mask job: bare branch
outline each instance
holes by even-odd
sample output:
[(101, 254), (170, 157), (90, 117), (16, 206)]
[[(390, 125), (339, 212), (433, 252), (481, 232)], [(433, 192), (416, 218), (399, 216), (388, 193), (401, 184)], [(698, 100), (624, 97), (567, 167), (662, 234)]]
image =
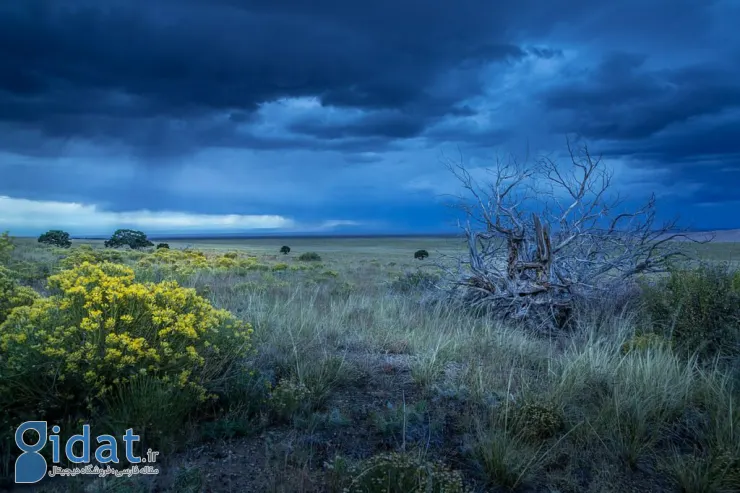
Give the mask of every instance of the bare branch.
[(676, 240), (682, 239), (700, 243), (676, 228), (676, 220), (656, 227), (655, 196), (651, 197), (641, 208), (631, 211), (617, 211), (623, 205), (619, 197), (610, 193), (613, 176), (600, 157), (594, 157), (586, 145), (576, 150), (568, 139), (567, 146), (570, 162), (565, 166), (546, 156), (533, 165), (521, 164), (512, 159), (505, 163), (498, 159), (493, 168), (485, 170), (492, 178), (485, 186), (480, 186), (462, 163), (447, 162), (447, 167), (460, 182), (470, 199), (461, 198), (460, 207), (468, 219), (464, 226), (468, 249), (467, 260), (459, 262), (457, 277), (453, 283), (457, 287), (464, 287), (464, 301), (471, 306), (483, 306), (515, 318), (525, 318), (543, 310), (558, 317), (570, 308), (575, 297), (609, 289), (617, 282), (624, 283), (639, 275), (664, 271), (673, 259), (686, 255)]

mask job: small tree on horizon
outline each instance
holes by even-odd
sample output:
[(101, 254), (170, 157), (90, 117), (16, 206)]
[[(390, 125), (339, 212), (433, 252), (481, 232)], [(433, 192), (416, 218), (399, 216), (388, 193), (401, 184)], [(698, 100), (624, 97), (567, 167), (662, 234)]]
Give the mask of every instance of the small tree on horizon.
[(38, 241), (40, 243), (54, 246), (62, 248), (69, 248), (72, 244), (69, 233), (61, 230), (50, 230), (45, 233), (39, 236)]
[(118, 248), (124, 246), (128, 246), (132, 249), (137, 249), (155, 246), (152, 242), (148, 240), (146, 234), (140, 231), (128, 229), (117, 229), (108, 241), (107, 239), (104, 244), (106, 248)]
[(168, 244), (169, 243), (159, 243), (156, 247), (156, 249), (168, 249), (170, 248)]
[(280, 252), (284, 254), (285, 255), (287, 255), (291, 250), (289, 246), (282, 246), (280, 250)]
[(429, 254), (426, 250), (422, 249), (417, 251), (414, 254), (414, 258), (419, 260), (423, 260), (429, 256)]

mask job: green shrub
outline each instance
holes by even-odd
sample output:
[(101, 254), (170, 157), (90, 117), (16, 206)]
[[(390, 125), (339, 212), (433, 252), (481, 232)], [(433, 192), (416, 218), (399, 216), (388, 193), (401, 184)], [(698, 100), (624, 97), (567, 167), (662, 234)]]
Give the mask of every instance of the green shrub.
[(224, 254), (223, 253), (223, 257), (231, 259), (237, 259), (238, 257), (238, 252), (228, 252)]
[(95, 264), (105, 262), (121, 263), (128, 257), (127, 252), (112, 250), (99, 250), (94, 249), (89, 245), (82, 245), (72, 249), (69, 252), (59, 263), (60, 267), (64, 269), (68, 269), (76, 267), (86, 262)]
[(159, 243), (158, 245), (157, 243), (156, 249), (168, 249), (170, 248), (168, 243)]
[(238, 264), (234, 257), (227, 256), (228, 254), (223, 255), (225, 256), (217, 257), (214, 262), (215, 267), (218, 268), (227, 270), (232, 269), (238, 266)]
[(727, 354), (740, 354), (740, 292), (737, 288), (737, 272), (730, 272), (726, 268), (713, 266), (704, 266), (693, 270), (674, 270), (669, 276), (643, 288), (644, 311), (655, 330), (671, 338), (676, 347), (684, 351), (695, 352), (701, 357), (711, 357), (720, 352)]
[(59, 230), (51, 230), (39, 236), (38, 242), (41, 243), (58, 247), (63, 248), (69, 248), (72, 244), (69, 233)]
[(428, 257), (429, 257), (429, 253), (425, 250), (422, 249), (417, 251), (414, 254), (414, 258), (419, 260), (423, 260)]
[(462, 475), (459, 471), (452, 470), (441, 462), (428, 460), (416, 453), (391, 452), (379, 454), (355, 464), (350, 464), (341, 456), (336, 457), (332, 462), (325, 465), (335, 486), (348, 493), (463, 493), (469, 491), (464, 485)]
[(311, 392), (305, 385), (292, 379), (282, 379), (270, 393), (269, 400), (270, 408), (275, 418), (279, 421), (287, 422), (300, 413), (308, 410), (308, 403)]
[(136, 377), (148, 375), (165, 383), (174, 383), (182, 392), (190, 391), (202, 402), (208, 397), (210, 383), (221, 377), (232, 361), (249, 347), (251, 326), (236, 319), (228, 311), (215, 309), (192, 289), (186, 289), (173, 282), (143, 284), (134, 282), (134, 273), (130, 268), (113, 263), (84, 264), (49, 278), (49, 286), (53, 293), (49, 298), (35, 298), (32, 305), (15, 308), (0, 326), (0, 354), (4, 367), (0, 380), (0, 401), (11, 402), (19, 409), (37, 409), (42, 416), (51, 410), (84, 405), (91, 409), (117, 387)]
[(318, 253), (314, 252), (306, 252), (302, 254), (298, 257), (299, 262), (300, 261), (321, 261), (322, 259)]

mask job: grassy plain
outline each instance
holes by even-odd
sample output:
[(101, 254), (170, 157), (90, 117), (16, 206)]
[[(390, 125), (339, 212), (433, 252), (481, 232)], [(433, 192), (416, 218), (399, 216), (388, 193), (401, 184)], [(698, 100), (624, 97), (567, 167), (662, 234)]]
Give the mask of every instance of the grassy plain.
[[(548, 340), (456, 309), (421, 303), (426, 278), (435, 274), (430, 262), (442, 255), (464, 251), (461, 238), (275, 238), (229, 240), (166, 240), (172, 249), (194, 248), (214, 257), (234, 251), (238, 258), (252, 256), (261, 268), (205, 270), (178, 277), (178, 281), (253, 325), (256, 351), (249, 362), (278, 389), (266, 405), (257, 409), (234, 408), (208, 422), (188, 421), (185, 441), (162, 453), (162, 474), (150, 478), (58, 479), (37, 487), (36, 491), (308, 492), (331, 491), (401, 491), (376, 484), (373, 489), (361, 489), (363, 461), (379, 453), (394, 452), (440, 461), (461, 474), (469, 491), (605, 492), (728, 492), (740, 484), (740, 401), (735, 377), (725, 367), (700, 365), (660, 345), (641, 351), (624, 351), (624, 345), (641, 327), (642, 321), (635, 309), (605, 315), (586, 310), (580, 313), (575, 332)], [(63, 254), (21, 239), (13, 255), (18, 262), (46, 265), (52, 271)], [(740, 262), (740, 242), (686, 247), (704, 258), (726, 262)], [(162, 281), (166, 273), (139, 267), (136, 274), (144, 280)], [(311, 250), (323, 258), (318, 262), (301, 262), (297, 256)], [(412, 258), (415, 250), (427, 249), (432, 257), (424, 262)], [(75, 241), (74, 249), (84, 242), (100, 249), (102, 241)], [(292, 247), (289, 255), (278, 253), (282, 244)]]

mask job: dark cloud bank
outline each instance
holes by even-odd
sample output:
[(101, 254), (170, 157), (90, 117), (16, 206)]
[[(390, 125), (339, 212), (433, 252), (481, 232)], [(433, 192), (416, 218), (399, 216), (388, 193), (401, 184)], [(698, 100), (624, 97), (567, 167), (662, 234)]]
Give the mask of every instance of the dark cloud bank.
[[(176, 162), (209, 149), (237, 149), (263, 155), (262, 162), (252, 160), (253, 169), (271, 173), (270, 156), (280, 152), (315, 152), (286, 173), (310, 185), (310, 169), (325, 166), (325, 154), (339, 155), (347, 167), (379, 162), (392, 167), (419, 152), (445, 144), (462, 145), (473, 155), (490, 155), (497, 147), (532, 140), (538, 147), (562, 146), (564, 134), (578, 133), (605, 155), (637, 170), (665, 169), (659, 185), (685, 184), (695, 192), (682, 195), (670, 206), (685, 211), (697, 204), (713, 204), (715, 219), (704, 221), (708, 227), (733, 226), (729, 203), (739, 198), (730, 183), (740, 183), (740, 35), (732, 23), (740, 22), (740, 6), (732, 0), (647, 0), (599, 1), (472, 0), (280, 1), (201, 0), (27, 0), (0, 2), (0, 151), (40, 159), (50, 168), (61, 153), (68, 157), (71, 142), (152, 165)], [(9, 157), (0, 162), (0, 194), (27, 193), (31, 173)], [(418, 214), (418, 197), (414, 196), (406, 209)], [(370, 217), (368, 198), (362, 200), (362, 209)], [(102, 158), (99, 167), (115, 165)], [(418, 164), (420, 172), (434, 163)], [(314, 101), (303, 108), (296, 101)], [(319, 213), (331, 214), (330, 204)]]

